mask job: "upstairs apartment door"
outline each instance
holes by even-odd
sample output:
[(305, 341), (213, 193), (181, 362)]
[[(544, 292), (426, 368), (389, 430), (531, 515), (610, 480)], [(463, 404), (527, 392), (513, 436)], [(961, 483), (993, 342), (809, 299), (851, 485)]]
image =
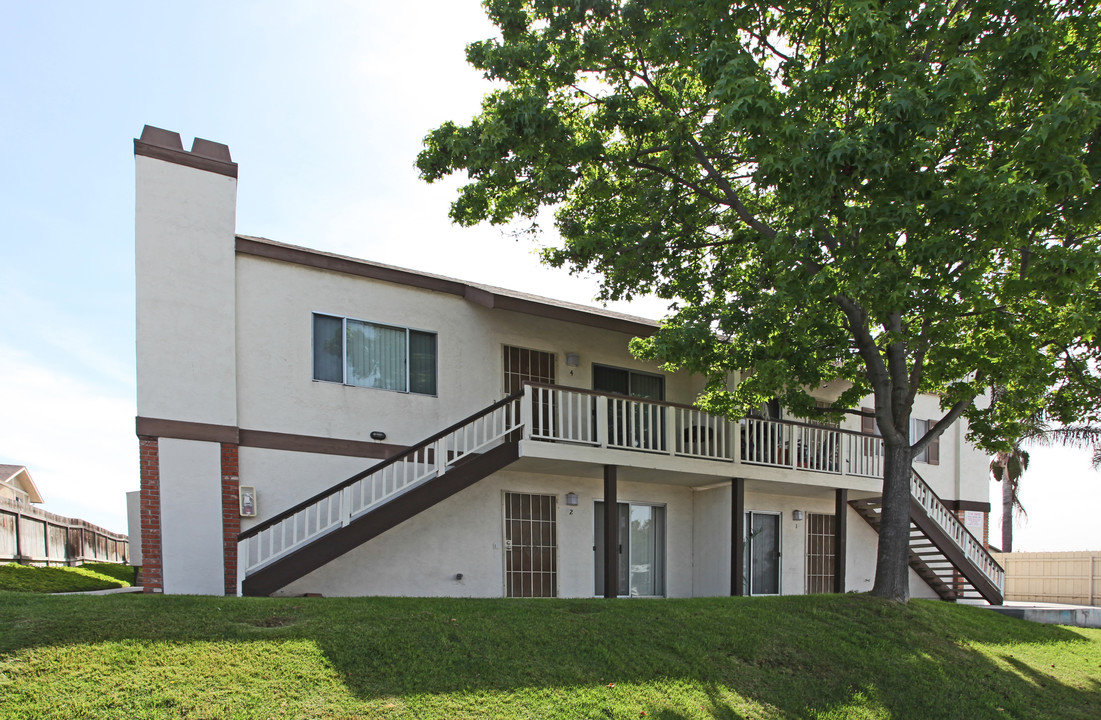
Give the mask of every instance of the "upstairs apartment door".
[[(504, 389), (506, 396), (522, 390), (525, 382), (554, 385), (556, 376), (556, 355), (553, 353), (511, 346), (504, 346)], [(553, 395), (537, 395), (532, 417), (534, 435), (556, 435), (554, 426), (556, 415), (553, 406)]]

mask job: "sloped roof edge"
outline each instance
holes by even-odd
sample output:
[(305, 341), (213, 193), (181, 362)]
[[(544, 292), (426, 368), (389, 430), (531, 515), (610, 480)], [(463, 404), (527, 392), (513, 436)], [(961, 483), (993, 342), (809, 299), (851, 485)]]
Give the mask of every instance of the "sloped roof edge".
[(265, 238), (237, 234), (236, 239), (236, 251), (241, 254), (250, 255), (358, 276), (460, 296), (472, 303), (483, 307), (506, 310), (575, 323), (638, 336), (649, 336), (659, 328), (656, 321), (631, 315), (548, 298), (484, 284), (468, 282), (447, 277), (278, 242)]
[(25, 466), (5, 464), (0, 464), (0, 482), (19, 487), (28, 494), (30, 503), (43, 503), (44, 501), (38, 489)]

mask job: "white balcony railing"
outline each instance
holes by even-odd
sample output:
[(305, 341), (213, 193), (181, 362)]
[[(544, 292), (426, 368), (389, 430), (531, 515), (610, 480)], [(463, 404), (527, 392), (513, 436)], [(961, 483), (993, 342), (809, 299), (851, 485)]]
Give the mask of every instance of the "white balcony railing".
[(525, 385), (524, 412), (530, 416), (526, 439), (580, 444), (684, 457), (707, 459), (816, 472), (881, 478), (883, 467), (883, 448), (881, 439), (824, 425), (753, 418), (731, 421), (724, 417), (712, 415), (690, 406), (541, 384)]
[(509, 397), (412, 447), (406, 451), (359, 474), (240, 534), (241, 562), (247, 575), (335, 530), (348, 524), (369, 511), (421, 484), (442, 475), (457, 462), (466, 456), (482, 452), (498, 444), (520, 427), (522, 413), (519, 394)]
[(944, 503), (920, 476), (915, 471), (911, 476), (911, 495), (919, 503), (926, 513), (962, 551), (965, 557), (981, 571), (998, 589), (1004, 597), (1005, 574), (1003, 569), (986, 549), (980, 540), (973, 535), (958, 518), (956, 513), (947, 507)]

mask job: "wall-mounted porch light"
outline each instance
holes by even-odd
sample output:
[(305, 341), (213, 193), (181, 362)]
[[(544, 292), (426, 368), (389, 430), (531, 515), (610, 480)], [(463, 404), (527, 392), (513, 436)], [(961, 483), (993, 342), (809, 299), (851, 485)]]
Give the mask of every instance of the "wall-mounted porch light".
[(566, 502), (567, 506), (578, 506), (578, 495), (572, 492), (566, 493)]
[(804, 512), (801, 510), (793, 510), (792, 517), (793, 521), (802, 521), (804, 518)]
[(566, 352), (566, 365), (570, 367), (575, 367), (579, 366), (579, 354), (576, 352)]

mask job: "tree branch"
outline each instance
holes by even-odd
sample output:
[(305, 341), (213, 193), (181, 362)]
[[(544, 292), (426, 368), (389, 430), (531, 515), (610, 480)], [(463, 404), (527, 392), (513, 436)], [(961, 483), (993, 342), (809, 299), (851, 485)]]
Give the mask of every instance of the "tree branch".
[(965, 410), (974, 402), (975, 395), (970, 398), (965, 400), (961, 400), (954, 404), (950, 410), (927, 431), (925, 435), (913, 444), (910, 451), (915, 455), (921, 452), (932, 443), (932, 441), (940, 436), (947, 427), (960, 418)]

